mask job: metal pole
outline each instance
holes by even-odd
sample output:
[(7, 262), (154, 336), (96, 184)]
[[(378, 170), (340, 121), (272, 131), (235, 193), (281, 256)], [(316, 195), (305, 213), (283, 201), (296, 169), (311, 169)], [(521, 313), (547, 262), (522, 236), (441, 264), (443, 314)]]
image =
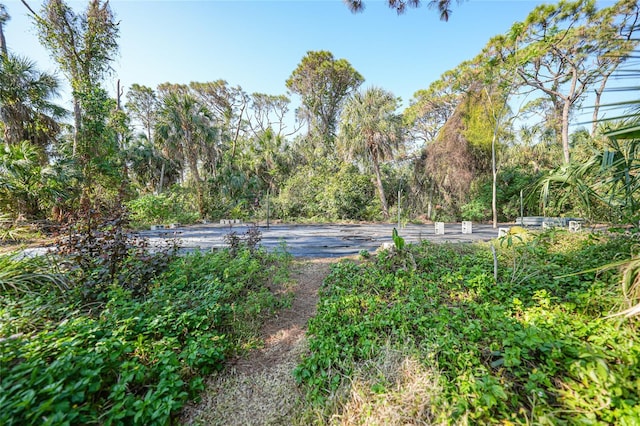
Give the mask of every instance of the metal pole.
[(520, 195), (520, 201), (521, 225), (525, 224), (524, 223), (523, 214), (523, 191), (521, 188)]

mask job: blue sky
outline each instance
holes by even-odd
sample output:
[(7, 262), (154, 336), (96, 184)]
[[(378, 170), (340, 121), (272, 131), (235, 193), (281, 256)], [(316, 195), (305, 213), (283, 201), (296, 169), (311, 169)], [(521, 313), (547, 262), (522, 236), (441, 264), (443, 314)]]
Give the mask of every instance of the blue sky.
[[(426, 88), (444, 72), (477, 54), (490, 37), (507, 31), (514, 22), (523, 20), (539, 1), (467, 1), (455, 6), (449, 22), (441, 22), (436, 11), (424, 6), (399, 16), (382, 0), (366, 1), (365, 12), (353, 15), (340, 0), (308, 1), (295, 0), (229, 1), (212, 0), (192, 1), (163, 1), (111, 0), (111, 6), (120, 23), (120, 54), (114, 64), (115, 74), (104, 83), (113, 94), (118, 77), (125, 89), (135, 82), (153, 87), (162, 82), (183, 83), (224, 79), (232, 85), (240, 85), (245, 91), (278, 94), (286, 93), (285, 81), (308, 50), (329, 50), (337, 58), (346, 58), (365, 78), (364, 87), (379, 86), (401, 97), (405, 106), (417, 90)], [(41, 69), (56, 72), (56, 67), (37, 40), (35, 29), (22, 4), (15, 0), (5, 1), (11, 18), (5, 30), (9, 50), (35, 60)], [(87, 3), (71, 1), (71, 5), (79, 11)], [(39, 9), (41, 1), (27, 0), (33, 8)]]
[[(453, 0), (453, 12), (448, 22), (440, 21), (436, 10), (423, 6), (400, 15), (388, 7), (385, 0), (365, 0), (366, 8), (363, 13), (352, 14), (341, 0), (239, 0), (233, 1), (211, 0), (187, 1), (165, 0), (111, 0), (111, 6), (120, 24), (119, 54), (113, 64), (114, 72), (105, 82), (105, 87), (114, 95), (118, 78), (125, 90), (133, 83), (154, 87), (163, 82), (187, 84), (192, 81), (206, 82), (222, 79), (234, 86), (239, 85), (248, 93), (258, 92), (277, 95), (286, 93), (285, 82), (308, 50), (328, 50), (337, 58), (346, 58), (365, 79), (363, 87), (379, 86), (402, 98), (405, 108), (417, 90), (425, 89), (443, 73), (477, 54), (492, 36), (507, 32), (515, 22), (524, 20), (540, 1), (520, 0), (469, 0), (458, 4)], [(8, 47), (13, 52), (34, 59), (40, 68), (52, 72), (57, 72), (56, 65), (38, 42), (35, 28), (24, 6), (17, 0), (2, 0), (12, 16), (5, 29)], [(69, 1), (76, 10), (84, 8), (87, 2)], [(58, 102), (65, 107), (71, 107), (68, 93)], [(41, 1), (27, 0), (34, 9), (40, 9)], [(292, 110), (298, 106), (298, 98), (292, 95)], [(600, 6), (610, 6), (613, 0), (605, 0)]]

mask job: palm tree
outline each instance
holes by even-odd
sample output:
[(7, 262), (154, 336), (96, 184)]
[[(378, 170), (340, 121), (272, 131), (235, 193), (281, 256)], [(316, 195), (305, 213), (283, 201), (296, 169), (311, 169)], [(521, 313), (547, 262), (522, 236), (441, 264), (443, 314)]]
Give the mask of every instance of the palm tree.
[(24, 140), (20, 144), (3, 147), (0, 151), (0, 211), (8, 213), (13, 217), (24, 216), (28, 218), (38, 218), (44, 216), (46, 208), (54, 204), (55, 199), (64, 199), (70, 190), (70, 182), (74, 177), (72, 168), (66, 168), (60, 163), (49, 165), (43, 165), (41, 159), (42, 155), (42, 149)]
[(156, 132), (156, 136), (163, 145), (164, 151), (169, 154), (169, 158), (176, 156), (180, 159), (183, 165), (182, 169), (183, 183), (185, 179), (185, 171), (189, 172), (195, 183), (201, 215), (204, 217), (204, 205), (203, 182), (198, 165), (203, 161), (203, 154), (206, 154), (209, 143), (214, 134), (209, 124), (210, 117), (208, 111), (191, 93), (179, 91), (170, 91), (164, 97), (158, 113), (158, 122)]
[(67, 113), (64, 109), (51, 102), (51, 98), (58, 95), (59, 82), (54, 76), (41, 72), (36, 68), (35, 63), (26, 58), (3, 54), (0, 58), (0, 119), (4, 125), (4, 140), (6, 145), (14, 145), (27, 140), (44, 148), (48, 145), (59, 131), (60, 127), (58, 121)]
[(346, 101), (341, 117), (340, 130), (338, 138), (338, 149), (348, 159), (359, 159), (373, 168), (384, 217), (389, 218), (388, 205), (384, 191), (380, 168), (380, 163), (385, 160), (393, 158), (394, 152), (402, 141), (404, 132), (401, 117), (396, 111), (399, 105), (399, 99), (389, 92), (377, 87), (372, 87), (363, 92), (357, 92)]

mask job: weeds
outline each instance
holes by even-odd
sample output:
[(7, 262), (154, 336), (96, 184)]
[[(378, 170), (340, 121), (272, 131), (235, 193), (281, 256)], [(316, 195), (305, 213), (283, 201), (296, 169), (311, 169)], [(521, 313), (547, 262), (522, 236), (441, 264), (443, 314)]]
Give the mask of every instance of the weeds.
[(418, 246), (405, 246), (415, 257), (416, 268), (397, 268), (393, 257), (383, 253), (360, 264), (343, 262), (334, 267), (323, 287), (317, 315), (309, 324), (309, 352), (296, 369), (295, 376), (307, 392), (307, 399), (318, 407), (334, 406), (334, 410), (322, 415), (327, 423), (338, 414), (344, 423), (351, 424), (370, 419), (369, 413), (386, 413), (385, 407), (397, 407), (398, 414), (404, 411), (396, 404), (405, 397), (410, 400), (411, 390), (401, 387), (383, 368), (372, 368), (363, 373), (363, 365), (380, 366), (389, 350), (415, 354), (426, 374), (437, 381), (430, 410), (415, 410), (414, 424), (453, 423), (494, 424), (573, 424), (590, 422), (598, 424), (634, 424), (640, 417), (636, 378), (640, 367), (640, 344), (634, 324), (619, 318), (604, 318), (624, 302), (620, 286), (620, 276), (613, 271), (574, 274), (604, 264), (603, 259), (614, 259), (621, 253), (628, 253), (634, 242), (632, 238), (579, 235), (571, 235), (557, 231), (528, 236), (498, 248), (497, 255), (501, 265), (497, 282), (493, 276), (493, 256), (488, 245), (459, 246), (424, 243)]

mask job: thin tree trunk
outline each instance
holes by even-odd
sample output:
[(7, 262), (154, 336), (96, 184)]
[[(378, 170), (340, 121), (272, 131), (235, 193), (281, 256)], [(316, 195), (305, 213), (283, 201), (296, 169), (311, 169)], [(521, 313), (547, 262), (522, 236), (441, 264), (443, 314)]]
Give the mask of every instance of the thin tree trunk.
[(563, 98), (562, 123), (562, 142), (564, 162), (567, 165), (570, 161), (569, 131), (569, 115), (571, 106), (573, 102), (576, 91), (576, 87), (578, 80), (577, 72), (574, 68), (572, 72), (571, 86), (568, 95)]
[(569, 134), (569, 112), (571, 103), (569, 99), (566, 99), (564, 103), (562, 114), (562, 139), (563, 159), (565, 164), (568, 164), (570, 161), (570, 157)]
[(382, 205), (383, 215), (386, 220), (389, 216), (387, 200), (384, 191), (380, 170), (379, 164), (377, 160), (378, 159), (374, 159), (374, 169), (376, 177), (376, 185), (377, 185), (381, 203)]
[(592, 119), (592, 123), (591, 136), (594, 137), (597, 127), (599, 115), (599, 110), (601, 101), (601, 97), (604, 90), (606, 86), (609, 75), (610, 74), (606, 74), (603, 78), (599, 87), (595, 91), (596, 96), (594, 102), (594, 109)]
[(232, 146), (232, 149), (231, 160), (235, 159), (237, 141), (239, 136), (240, 129), (242, 121), (243, 114), (246, 106), (246, 102), (245, 105), (244, 103), (240, 112), (240, 116), (238, 120), (238, 123)]

